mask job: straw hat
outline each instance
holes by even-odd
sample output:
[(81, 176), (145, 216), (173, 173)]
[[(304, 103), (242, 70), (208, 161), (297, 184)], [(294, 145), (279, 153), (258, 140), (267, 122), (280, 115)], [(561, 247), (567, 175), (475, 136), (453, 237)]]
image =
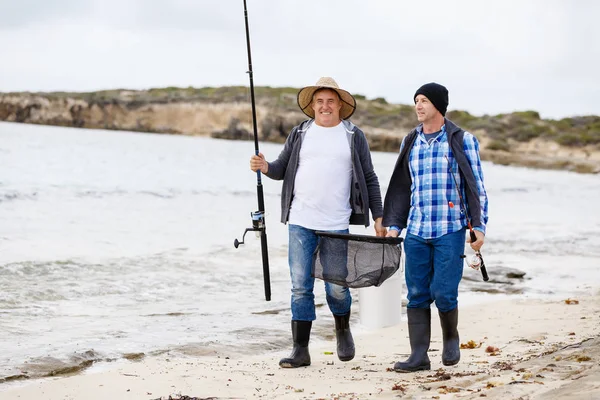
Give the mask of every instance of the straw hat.
[(356, 108), (356, 100), (350, 93), (340, 88), (333, 78), (329, 77), (321, 77), (314, 86), (308, 86), (303, 88), (298, 92), (297, 101), (300, 108), (305, 114), (311, 118), (315, 119), (315, 113), (311, 106), (312, 99), (314, 94), (318, 89), (325, 88), (331, 89), (337, 92), (341, 98), (342, 106), (340, 110), (340, 118), (343, 120), (348, 119), (354, 112)]

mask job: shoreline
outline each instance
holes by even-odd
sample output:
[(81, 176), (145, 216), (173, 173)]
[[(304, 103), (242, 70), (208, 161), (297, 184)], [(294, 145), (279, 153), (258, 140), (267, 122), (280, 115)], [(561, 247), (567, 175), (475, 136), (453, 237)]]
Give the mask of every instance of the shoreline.
[[(537, 139), (521, 144), (513, 143), (516, 149), (510, 151), (491, 149), (482, 146), (480, 159), (497, 165), (544, 170), (555, 170), (594, 175), (600, 174), (600, 151), (591, 147), (577, 148), (561, 146), (551, 141)], [(170, 131), (166, 129), (151, 129), (135, 127), (117, 127), (108, 128), (100, 126), (74, 126), (66, 124), (56, 124), (45, 122), (21, 122), (4, 120), (0, 120), (0, 122), (48, 127), (84, 129), (104, 131), (116, 131), (126, 133), (132, 133), (194, 137), (233, 141), (252, 141), (253, 137), (247, 130), (245, 135), (232, 135), (203, 132), (184, 133), (179, 131)], [(403, 137), (384, 133), (373, 133), (365, 132), (372, 152), (396, 153)], [(285, 140), (284, 136), (266, 138), (258, 137), (261, 143), (283, 144)], [(484, 144), (490, 141), (486, 138), (479, 138)], [(410, 132), (406, 128), (405, 133)]]
[[(218, 88), (166, 88), (147, 91), (115, 90), (85, 93), (0, 93), (0, 121), (40, 125), (207, 137), (235, 140), (253, 140), (252, 126), (249, 122), (250, 108), (245, 87), (222, 87)], [(558, 120), (542, 119), (536, 111), (515, 111), (509, 114), (475, 116), (460, 110), (450, 110), (447, 117), (479, 138), (482, 159), (496, 164), (554, 170), (565, 170), (589, 174), (600, 174), (600, 142), (596, 135), (599, 116), (575, 116)], [(365, 132), (372, 151), (397, 152), (404, 136), (418, 124), (412, 105), (390, 104), (376, 99), (368, 100), (358, 99), (358, 111), (351, 120)], [(296, 88), (256, 88), (260, 93), (256, 117), (260, 142), (283, 143), (293, 127), (306, 118), (296, 106)]]
[(244, 399), (248, 398), (333, 399), (394, 398), (407, 396), (411, 398), (481, 398), (501, 399), (525, 397), (529, 399), (591, 399), (600, 397), (600, 291), (596, 288), (592, 295), (572, 298), (512, 298), (461, 307), (459, 323), (462, 344), (472, 343), (475, 348), (461, 350), (461, 361), (457, 366), (443, 367), (441, 363), (441, 332), (435, 309), (432, 313), (432, 340), (429, 353), (433, 370), (410, 374), (400, 374), (390, 370), (394, 362), (405, 358), (410, 351), (405, 320), (395, 326), (355, 335), (357, 354), (354, 360), (342, 364), (335, 355), (335, 339), (311, 345), (312, 366), (298, 369), (279, 369), (277, 360), (289, 354), (289, 349), (250, 356), (220, 355), (192, 358), (166, 354), (146, 358), (138, 362), (126, 362), (95, 367), (81, 374), (21, 382), (17, 384), (0, 385), (0, 395), (4, 400), (42, 398), (47, 399), (163, 399), (183, 397)]

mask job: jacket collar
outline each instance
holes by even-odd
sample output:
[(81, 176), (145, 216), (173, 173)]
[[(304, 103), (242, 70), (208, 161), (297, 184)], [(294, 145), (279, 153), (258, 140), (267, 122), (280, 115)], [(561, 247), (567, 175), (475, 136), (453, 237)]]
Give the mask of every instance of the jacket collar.
[[(445, 130), (448, 135), (454, 134), (455, 133), (461, 130), (461, 129), (450, 120), (446, 118), (444, 120), (444, 124), (441, 128), (441, 130)], [(423, 129), (423, 124), (419, 124), (415, 129), (417, 133), (421, 133)]]

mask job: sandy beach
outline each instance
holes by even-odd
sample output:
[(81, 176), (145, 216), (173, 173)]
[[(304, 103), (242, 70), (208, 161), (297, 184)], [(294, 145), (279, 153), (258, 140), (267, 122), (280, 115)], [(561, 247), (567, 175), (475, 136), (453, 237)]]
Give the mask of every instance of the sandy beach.
[(24, 399), (103, 399), (153, 400), (158, 399), (245, 399), (249, 398), (326, 399), (410, 398), (414, 399), (485, 398), (498, 399), (600, 399), (600, 291), (585, 297), (533, 299), (524, 298), (504, 300), (466, 307), (460, 310), (461, 346), (466, 347), (461, 352), (462, 360), (457, 366), (443, 367), (441, 363), (441, 333), (436, 313), (432, 325), (432, 344), (430, 350), (433, 370), (410, 374), (399, 374), (390, 369), (394, 362), (405, 358), (410, 351), (405, 323), (355, 336), (358, 354), (351, 362), (341, 363), (335, 355), (335, 339), (323, 344), (311, 346), (312, 366), (293, 370), (278, 368), (278, 359), (289, 351), (266, 351), (262, 354), (242, 357), (230, 353), (196, 358), (174, 358), (167, 354), (134, 362), (121, 363), (71, 376), (13, 383), (0, 388), (0, 396), (3, 400)]

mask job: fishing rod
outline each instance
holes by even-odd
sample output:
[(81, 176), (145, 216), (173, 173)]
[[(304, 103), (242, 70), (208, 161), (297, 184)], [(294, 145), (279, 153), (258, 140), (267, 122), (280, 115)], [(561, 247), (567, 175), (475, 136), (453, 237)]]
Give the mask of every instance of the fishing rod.
[[(466, 210), (465, 204), (455, 175), (453, 171), (450, 167), (450, 162), (446, 154), (445, 157), (449, 166), (449, 170), (452, 176), (459, 197), (460, 203), (461, 211), (465, 216), (467, 220), (471, 242), (475, 242), (477, 238), (474, 231), (468, 214)], [(484, 261), (480, 251), (475, 251), (476, 259), (469, 262), (469, 265), (476, 269), (478, 268), (481, 270), (483, 281), (488, 281), (489, 279)], [(450, 200), (449, 204), (450, 208), (454, 208), (454, 204)]]
[[(240, 244), (244, 244), (244, 239), (247, 232), (254, 231), (261, 241), (262, 260), (263, 264), (264, 292), (266, 301), (270, 301), (271, 297), (270, 276), (268, 254), (267, 240), (265, 218), (264, 196), (260, 170), (257, 170), (257, 189), (258, 211), (251, 212), (252, 228), (246, 228), (243, 234), (241, 243), (237, 238), (234, 241), (234, 247), (237, 248)], [(248, 62), (248, 70), (250, 86), (251, 102), (253, 129), (254, 136), (255, 154), (259, 156), (259, 149), (255, 100), (253, 78), (253, 74), (251, 56), (251, 51), (246, 0), (243, 0), (247, 48)]]

